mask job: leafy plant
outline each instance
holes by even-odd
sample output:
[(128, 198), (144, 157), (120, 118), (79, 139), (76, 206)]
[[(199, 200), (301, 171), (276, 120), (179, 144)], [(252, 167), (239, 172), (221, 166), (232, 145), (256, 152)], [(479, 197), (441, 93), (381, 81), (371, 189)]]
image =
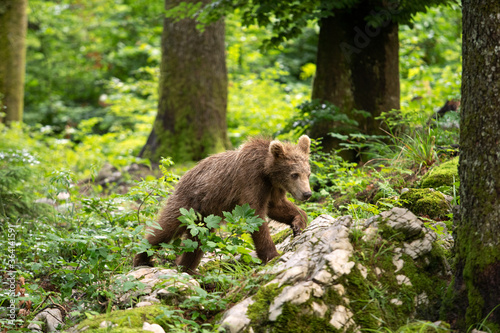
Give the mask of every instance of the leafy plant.
[[(339, 108), (330, 102), (324, 102), (316, 99), (314, 100), (304, 102), (297, 107), (298, 111), (298, 114), (290, 119), (283, 129), (277, 132), (278, 135), (290, 132), (294, 134), (294, 136), (299, 136), (308, 131), (313, 125), (325, 122), (335, 122), (336, 124), (335, 128), (337, 133), (347, 133), (353, 130), (358, 123), (346, 114), (341, 112)], [(366, 115), (366, 112), (362, 111), (352, 110), (353, 114), (360, 113)]]
[(170, 244), (163, 244), (164, 248), (172, 250), (177, 255), (187, 252), (192, 252), (198, 248), (205, 252), (214, 252), (221, 260), (226, 259), (234, 259), (236, 255), (241, 255), (241, 259), (246, 263), (260, 263), (259, 259), (251, 256), (250, 253), (253, 248), (252, 242), (248, 235), (259, 229), (264, 220), (254, 215), (255, 210), (251, 209), (249, 205), (247, 204), (241, 206), (236, 206), (232, 212), (223, 212), (225, 224), (224, 228), (220, 225), (222, 218), (218, 216), (211, 215), (202, 219), (200, 214), (195, 212), (192, 208), (188, 210), (181, 208), (181, 215), (179, 219), (182, 225), (186, 227), (192, 239), (188, 238), (181, 241), (179, 240)]
[(417, 165), (419, 170), (423, 167), (429, 168), (436, 160), (437, 156), (435, 149), (435, 134), (433, 130), (430, 129), (426, 130), (416, 130), (410, 134), (406, 134), (401, 138), (393, 136), (392, 137), (394, 144), (400, 151), (400, 156), (404, 162), (408, 162), (412, 165)]

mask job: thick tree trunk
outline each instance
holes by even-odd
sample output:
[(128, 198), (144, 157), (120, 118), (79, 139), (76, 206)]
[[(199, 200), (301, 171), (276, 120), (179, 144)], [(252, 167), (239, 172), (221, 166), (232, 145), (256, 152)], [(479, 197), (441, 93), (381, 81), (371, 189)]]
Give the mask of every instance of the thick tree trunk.
[[(383, 25), (378, 28), (371, 27), (364, 19), (369, 15), (373, 15), (373, 8), (369, 6), (360, 6), (359, 8), (337, 11), (334, 16), (322, 19), (318, 46), (317, 69), (313, 87), (312, 98), (330, 102), (339, 107), (341, 112), (346, 114), (359, 122), (358, 130), (367, 135), (374, 135), (381, 134), (380, 128), (381, 122), (375, 119), (384, 111), (399, 109), (400, 105), (398, 24), (392, 21), (390, 15), (385, 15)], [(323, 137), (323, 147), (327, 150), (338, 147), (338, 141), (327, 134), (336, 131), (340, 124), (322, 122), (311, 128), (311, 136), (316, 138)], [(363, 110), (370, 113), (371, 117), (367, 118), (354, 114), (352, 110)]]
[(0, 117), (0, 122), (22, 121), (23, 109), (24, 87), (25, 73), (26, 51), (25, 42), (27, 26), (27, 0), (2, 0), (0, 3), (0, 112), (5, 112), (5, 117)]
[[(150, 136), (140, 155), (157, 162), (161, 157), (171, 156), (175, 162), (194, 160), (199, 160), (209, 155), (226, 149), (228, 145), (226, 116), (227, 106), (227, 73), (225, 61), (225, 31), (223, 19), (206, 27), (204, 33), (197, 30), (195, 21), (187, 18), (177, 22), (170, 18), (165, 18), (162, 40), (162, 58), (160, 84), (160, 97), (157, 116)], [(166, 0), (166, 7), (169, 8), (179, 2)], [(204, 0), (205, 4), (210, 1)]]
[(455, 275), (453, 282), (450, 286), (443, 311), (448, 320), (461, 331), (465, 331), (472, 325), (478, 324), (485, 318), (487, 322), (497, 324), (491, 331), (497, 332), (500, 328), (500, 164), (500, 51), (499, 47), (500, 35), (500, 2), (496, 0), (463, 0), (463, 61), (460, 148), (459, 172), (460, 176), (460, 212), (456, 219), (455, 254), (456, 258)]

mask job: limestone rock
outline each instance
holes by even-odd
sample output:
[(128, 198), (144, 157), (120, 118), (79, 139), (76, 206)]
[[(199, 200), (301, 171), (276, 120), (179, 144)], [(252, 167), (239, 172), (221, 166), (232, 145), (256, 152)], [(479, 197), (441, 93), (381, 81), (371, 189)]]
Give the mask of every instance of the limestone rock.
[(60, 330), (58, 329), (64, 325), (64, 314), (62, 310), (58, 307), (47, 307), (35, 316), (32, 321), (35, 322), (41, 322), (44, 324), (32, 323), (28, 324), (28, 329), (37, 332), (55, 332)]
[(352, 320), (353, 314), (350, 310), (345, 307), (341, 305), (338, 305), (334, 310), (330, 320), (330, 324), (336, 328), (337, 330), (343, 329), (344, 332), (356, 323)]
[[(364, 329), (378, 330), (387, 319), (405, 324), (407, 320), (438, 306), (436, 292), (443, 290), (449, 276), (446, 266), (446, 259), (438, 255), (444, 251), (433, 251), (438, 245), (436, 232), (424, 226), (423, 222), (406, 208), (393, 208), (354, 226), (350, 215), (335, 219), (327, 215), (318, 216), (298, 237), (289, 237), (283, 248), (284, 252), (274, 265), (259, 273), (276, 275), (257, 294), (244, 300), (226, 312), (220, 323), (223, 328), (232, 333), (255, 330), (272, 332), (275, 324), (282, 330), (291, 329), (300, 330), (300, 324), (305, 331), (312, 320), (326, 331), (358, 332)], [(379, 307), (372, 300), (378, 292), (382, 298), (389, 300), (384, 307), (393, 307), (388, 311)], [(443, 278), (436, 283), (421, 283), (423, 279), (434, 279), (437, 275)], [(391, 318), (384, 317), (392, 313), (396, 316)], [(402, 311), (411, 311), (401, 317)], [(429, 289), (421, 289), (428, 284)]]
[[(131, 290), (118, 294), (117, 301), (120, 308), (128, 307), (138, 299), (140, 300), (139, 305), (144, 307), (144, 302), (153, 303), (159, 303), (159, 299), (166, 299), (173, 303), (178, 303), (178, 298), (184, 294), (188, 294), (192, 288), (200, 286), (198, 282), (190, 275), (186, 273), (181, 273), (173, 269), (167, 269), (156, 267), (139, 267), (125, 275), (117, 276), (115, 282), (115, 288), (119, 291), (121, 286), (126, 282), (136, 282), (137, 286)], [(171, 286), (177, 289), (175, 293), (168, 291)]]
[(159, 325), (157, 324), (149, 324), (148, 322), (144, 322), (143, 325), (142, 329), (146, 331), (149, 331), (155, 333), (165, 333), (164, 329)]
[(252, 298), (247, 298), (233, 307), (225, 313), (221, 321), (222, 323), (221, 327), (225, 329), (227, 332), (232, 333), (241, 332), (247, 328), (251, 321), (247, 316), (247, 311), (250, 304), (254, 304)]
[(316, 297), (322, 296), (323, 292), (320, 286), (315, 283), (311, 281), (307, 281), (299, 283), (293, 286), (288, 286), (284, 288), (282, 292), (274, 301), (270, 306), (269, 313), (269, 321), (275, 321), (282, 312), (282, 308), (285, 302), (289, 302), (292, 304), (302, 304), (306, 302), (310, 299), (311, 295), (316, 295)]
[(412, 212), (407, 209), (398, 207), (394, 207), (392, 210), (383, 212), (380, 214), (380, 218), (386, 223), (388, 227), (392, 228), (395, 232), (400, 232), (404, 235), (405, 239), (410, 239), (417, 236), (421, 233), (423, 228), (423, 224)]

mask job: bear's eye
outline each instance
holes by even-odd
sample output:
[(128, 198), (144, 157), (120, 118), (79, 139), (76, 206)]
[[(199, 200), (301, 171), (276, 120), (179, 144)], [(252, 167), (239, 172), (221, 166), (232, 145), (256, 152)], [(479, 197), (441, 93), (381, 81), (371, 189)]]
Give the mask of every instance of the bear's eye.
[(291, 176), (291, 178), (295, 180), (299, 178), (299, 174), (297, 173), (293, 173)]

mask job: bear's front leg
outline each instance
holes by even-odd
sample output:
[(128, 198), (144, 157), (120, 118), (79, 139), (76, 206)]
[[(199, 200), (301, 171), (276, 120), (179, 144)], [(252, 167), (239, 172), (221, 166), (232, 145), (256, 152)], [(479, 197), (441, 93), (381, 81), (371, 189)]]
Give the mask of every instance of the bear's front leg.
[(294, 236), (296, 236), (302, 232), (307, 226), (307, 214), (303, 210), (299, 208), (287, 199), (283, 197), (283, 199), (276, 201), (270, 203), (268, 209), (268, 216), (272, 219), (285, 224), (289, 225), (292, 229)]

